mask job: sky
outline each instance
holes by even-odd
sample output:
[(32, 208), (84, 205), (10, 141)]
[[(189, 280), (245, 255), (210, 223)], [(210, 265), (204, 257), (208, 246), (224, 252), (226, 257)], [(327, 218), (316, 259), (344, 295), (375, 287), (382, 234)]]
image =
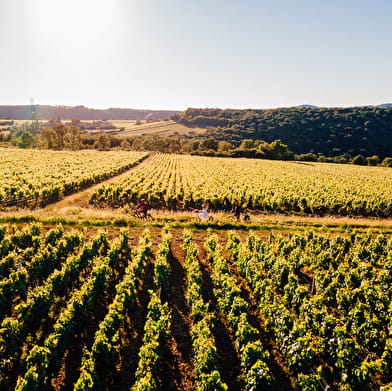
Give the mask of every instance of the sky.
[(309, 104), (326, 107), (373, 105), (392, 102), (392, 0), (118, 0), (0, 0), (0, 105), (26, 105), (33, 97), (35, 104), (64, 105), (82, 105), (94, 108), (121, 107), (125, 108), (182, 110), (188, 107), (247, 108), (272, 108)]

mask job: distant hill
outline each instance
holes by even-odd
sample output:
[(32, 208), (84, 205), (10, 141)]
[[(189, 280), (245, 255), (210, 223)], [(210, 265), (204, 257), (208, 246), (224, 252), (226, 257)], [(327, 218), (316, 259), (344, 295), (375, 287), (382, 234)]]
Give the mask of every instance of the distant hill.
[(353, 156), (360, 154), (367, 156), (377, 155), (382, 158), (392, 155), (392, 107), (314, 108), (292, 108), (286, 108), (262, 110), (204, 109), (191, 108), (182, 113), (173, 116), (173, 120), (190, 127), (194, 126), (208, 129), (202, 136), (228, 141), (238, 146), (244, 139), (260, 139), (269, 143), (280, 138), (295, 154), (313, 153), (331, 157), (346, 154)]
[(318, 108), (318, 106), (311, 105), (309, 104), (302, 104), (304, 105), (295, 106), (293, 107), (300, 108)]
[[(63, 119), (75, 119), (86, 120), (105, 119), (109, 120), (136, 119), (159, 119), (171, 116), (179, 112), (178, 111), (158, 110), (149, 110), (127, 109), (119, 108), (97, 109), (93, 109), (82, 106), (60, 106), (36, 105), (36, 110), (37, 118), (41, 120), (46, 120), (58, 118)], [(31, 120), (31, 105), (20, 105), (18, 106), (0, 106), (0, 118), (7, 118), (23, 120)]]

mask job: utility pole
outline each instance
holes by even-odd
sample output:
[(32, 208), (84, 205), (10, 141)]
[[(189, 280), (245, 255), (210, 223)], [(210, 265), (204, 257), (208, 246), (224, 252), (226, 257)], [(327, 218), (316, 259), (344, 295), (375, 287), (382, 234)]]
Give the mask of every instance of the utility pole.
[(36, 105), (34, 104), (34, 100), (35, 99), (31, 98), (31, 125), (32, 133), (35, 134), (39, 132), (39, 123), (37, 117), (36, 109)]

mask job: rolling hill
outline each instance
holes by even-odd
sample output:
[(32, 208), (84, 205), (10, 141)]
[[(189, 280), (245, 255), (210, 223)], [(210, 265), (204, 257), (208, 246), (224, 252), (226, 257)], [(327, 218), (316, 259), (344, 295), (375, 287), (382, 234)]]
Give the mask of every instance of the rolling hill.
[[(60, 106), (36, 105), (36, 114), (38, 119), (43, 120), (56, 119), (54, 118), (69, 119), (90, 120), (103, 119), (117, 120), (124, 119), (158, 119), (168, 117), (178, 113), (178, 111), (158, 110), (145, 110), (118, 108), (98, 109), (94, 109), (83, 106)], [(0, 118), (5, 118), (25, 120), (31, 120), (31, 105), (25, 105), (13, 106), (0, 106)]]
[(199, 127), (208, 129), (203, 136), (231, 142), (237, 146), (245, 139), (261, 139), (269, 143), (280, 138), (295, 154), (311, 153), (318, 153), (328, 156), (338, 156), (344, 154), (352, 156), (362, 154), (366, 156), (377, 155), (382, 158), (391, 155), (392, 147), (392, 108), (388, 107), (317, 108), (289, 108), (271, 109), (265, 110), (201, 109), (191, 108), (182, 113), (175, 115), (171, 118), (177, 122), (190, 127)]

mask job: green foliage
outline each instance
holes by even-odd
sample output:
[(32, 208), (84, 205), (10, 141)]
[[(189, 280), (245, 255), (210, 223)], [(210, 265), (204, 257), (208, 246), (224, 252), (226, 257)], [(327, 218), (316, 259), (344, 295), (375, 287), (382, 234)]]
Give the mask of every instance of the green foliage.
[(187, 285), (187, 297), (188, 303), (191, 307), (192, 326), (191, 331), (196, 373), (196, 390), (203, 390), (207, 391), (220, 390), (224, 391), (228, 389), (226, 384), (221, 381), (221, 377), (216, 365), (217, 353), (214, 336), (212, 332), (214, 324), (214, 318), (208, 309), (208, 304), (204, 303), (201, 290), (202, 275), (197, 255), (197, 249), (192, 240), (192, 233), (187, 230), (184, 234), (184, 243), (183, 248), (186, 256), (185, 263), (188, 284)]
[[(251, 233), (243, 240), (233, 232), (229, 233), (225, 253), (221, 245), (223, 238), (208, 230), (205, 248), (219, 318), (224, 317), (240, 361), (238, 382), (241, 389), (252, 390), (276, 389), (283, 386), (273, 377), (271, 368), (276, 357), (288, 369), (292, 388), (312, 391), (330, 387), (342, 390), (391, 389), (392, 346), (391, 332), (392, 322), (392, 278), (392, 240), (389, 236), (351, 233), (340, 236), (308, 232), (264, 240)], [(125, 361), (137, 358), (124, 356), (124, 333), (127, 329), (126, 323), (141, 320), (132, 318), (141, 282), (148, 277), (150, 285), (153, 274), (146, 259), (151, 256), (152, 240), (148, 230), (142, 234), (136, 249), (131, 250), (126, 229), (109, 242), (105, 232), (88, 241), (81, 232), (67, 232), (60, 226), (45, 232), (39, 224), (24, 227), (10, 226), (0, 228), (0, 246), (6, 254), (0, 263), (4, 276), (1, 287), (10, 290), (2, 298), (13, 302), (2, 304), (1, 309), (12, 308), (12, 317), (4, 316), (0, 326), (0, 381), (19, 391), (45, 389), (66, 361), (64, 357), (77, 336), (92, 342), (85, 345), (78, 379), (74, 387), (78, 390), (97, 390), (116, 388), (116, 372)], [(192, 342), (192, 359), (196, 390), (227, 390), (217, 364), (221, 358), (216, 343), (216, 319), (203, 299), (206, 280), (199, 261), (198, 249), (193, 241), (191, 232), (186, 231), (183, 242), (185, 279), (183, 288), (190, 316), (187, 321)], [(170, 313), (158, 286), (158, 292), (151, 292), (133, 389), (157, 390), (161, 388), (158, 365), (164, 354), (162, 348), (171, 330)], [(171, 235), (165, 227), (156, 257), (170, 254)], [(105, 304), (106, 310), (92, 328), (86, 326), (86, 320), (96, 316)], [(27, 279), (10, 279), (18, 273), (26, 275)], [(46, 250), (53, 259), (53, 265), (45, 258)], [(263, 347), (265, 334), (272, 341)]]
[(227, 385), (221, 381), (221, 378), (219, 373), (216, 369), (214, 371), (201, 374), (197, 385), (196, 386), (196, 390), (199, 391), (227, 391), (228, 389)]
[(82, 149), (82, 134), (78, 128), (74, 126), (70, 126), (61, 124), (56, 124), (53, 129), (49, 128), (44, 128), (41, 130), (40, 139), (39, 143), (41, 148), (60, 150), (66, 149), (71, 150), (77, 150)]
[(160, 242), (157, 253), (157, 258), (154, 265), (154, 281), (156, 289), (160, 289), (166, 292), (168, 287), (168, 282), (170, 274), (170, 269), (169, 258), (171, 255), (171, 242), (172, 236), (165, 228), (163, 231), (161, 244)]
[(380, 161), (379, 157), (376, 155), (374, 155), (366, 158), (367, 162), (368, 165), (371, 166), (375, 166), (379, 165)]
[(359, 155), (355, 156), (352, 160), (352, 164), (361, 165), (367, 165), (367, 159), (362, 155)]
[[(253, 234), (243, 243), (231, 232), (227, 247), (241, 274), (248, 281), (259, 304), (260, 312), (264, 319), (267, 329), (274, 334), (276, 344), (284, 356), (288, 369), (299, 371), (298, 382), (302, 390), (316, 390), (326, 386), (321, 367), (315, 370), (317, 361), (320, 357), (339, 371), (339, 389), (365, 389), (377, 378), (384, 376), (389, 379), (388, 371), (391, 355), (390, 341), (388, 337), (390, 322), (390, 300), (391, 290), (384, 285), (386, 281), (390, 281), (390, 274), (384, 272), (390, 267), (387, 254), (391, 246), (391, 241), (382, 236), (375, 238), (353, 235), (350, 239), (338, 238), (332, 239), (310, 233), (301, 237), (297, 235), (287, 239), (281, 238), (269, 243), (257, 239)], [(299, 279), (305, 276), (312, 276), (308, 282), (301, 284)]]
[(148, 306), (148, 311), (147, 318), (144, 329), (143, 344), (139, 352), (139, 361), (135, 376), (136, 378), (135, 384), (131, 388), (131, 390), (136, 391), (144, 390), (147, 391), (158, 390), (158, 386), (156, 380), (157, 361), (161, 350), (161, 344), (163, 343), (171, 324), (170, 316), (170, 312), (167, 304), (162, 304), (160, 299), (154, 292), (150, 291), (150, 302)]
[(110, 149), (111, 145), (111, 140), (108, 134), (102, 133), (103, 134), (99, 134), (97, 139), (94, 145), (96, 149), (100, 150), (101, 151), (107, 151)]
[(392, 157), (387, 157), (382, 161), (381, 165), (387, 167), (392, 167)]
[(14, 139), (13, 143), (20, 148), (25, 148), (30, 147), (33, 141), (33, 137), (31, 133), (27, 131), (24, 131), (18, 138)]
[[(212, 265), (211, 277), (215, 287), (214, 292), (217, 298), (218, 305), (220, 310), (226, 317), (232, 330), (235, 335), (235, 345), (240, 356), (246, 390), (253, 390), (266, 389), (270, 388), (275, 381), (274, 377), (265, 361), (269, 359), (269, 354), (264, 352), (259, 339), (259, 333), (248, 321), (248, 305), (241, 296), (241, 290), (238, 286), (237, 281), (232, 274), (227, 265), (227, 261), (222, 257), (222, 248), (219, 243), (216, 235), (209, 231), (204, 245), (206, 249), (208, 258)], [(235, 245), (232, 243), (229, 248), (233, 249)]]
[[(231, 211), (236, 200), (240, 201), (242, 208), (276, 212), (324, 215), (328, 213), (336, 215), (389, 216), (392, 212), (392, 195), (388, 188), (392, 185), (392, 179), (387, 168), (373, 167), (362, 167), (351, 165), (337, 167), (331, 164), (305, 163), (249, 159), (236, 160), (224, 158), (220, 159), (198, 156), (166, 154), (155, 154), (146, 164), (106, 186), (99, 187), (91, 194), (90, 203), (95, 206), (108, 207), (118, 207), (136, 203), (139, 198), (146, 198), (152, 208), (158, 208), (187, 210), (199, 207), (207, 201), (210, 209)], [(367, 185), (362, 185), (365, 176)]]
[(286, 108), (262, 110), (241, 110), (201, 109), (191, 108), (172, 117), (176, 121), (189, 126), (197, 126), (207, 128), (207, 132), (203, 136), (227, 141), (239, 146), (243, 139), (263, 140), (270, 144), (275, 140), (282, 140), (295, 154), (321, 154), (325, 156), (337, 156), (347, 153), (351, 156), (362, 154), (369, 156), (377, 155), (383, 158), (389, 155), (392, 148), (392, 108), (354, 107), (352, 108)]
[(295, 160), (300, 161), (312, 161), (314, 162), (318, 160), (318, 156), (316, 154), (312, 153), (302, 153), (304, 154), (295, 155)]
[[(133, 258), (127, 260), (129, 261), (122, 281), (116, 285), (116, 294), (113, 302), (109, 305), (108, 312), (96, 331), (92, 348), (86, 353), (82, 363), (81, 374), (75, 386), (74, 390), (97, 390), (109, 387), (116, 373), (116, 367), (121, 346), (119, 333), (122, 326), (124, 325), (126, 312), (134, 302), (136, 297), (137, 280), (137, 276), (141, 276), (140, 271), (144, 269), (145, 262), (150, 254), (151, 248), (151, 241), (149, 236), (149, 232), (145, 231), (141, 238), (137, 249)], [(127, 237), (127, 231), (122, 231), (122, 238), (119, 242), (119, 251), (129, 255), (129, 251)]]
[[(133, 166), (148, 156), (146, 153), (136, 152), (126, 152), (122, 151), (99, 153), (95, 151), (80, 151), (76, 156), (74, 152), (64, 151), (19, 150), (1, 148), (1, 152), (3, 160), (0, 172), (0, 180), (2, 184), (0, 191), (0, 206), (38, 207), (59, 200), (66, 195), (74, 193), (126, 170)], [(38, 166), (37, 162), (46, 162)]]
[(300, 373), (298, 376), (298, 382), (301, 390), (304, 391), (319, 391), (320, 387), (319, 386), (319, 382), (320, 380), (318, 375), (312, 375), (314, 374), (308, 375)]

